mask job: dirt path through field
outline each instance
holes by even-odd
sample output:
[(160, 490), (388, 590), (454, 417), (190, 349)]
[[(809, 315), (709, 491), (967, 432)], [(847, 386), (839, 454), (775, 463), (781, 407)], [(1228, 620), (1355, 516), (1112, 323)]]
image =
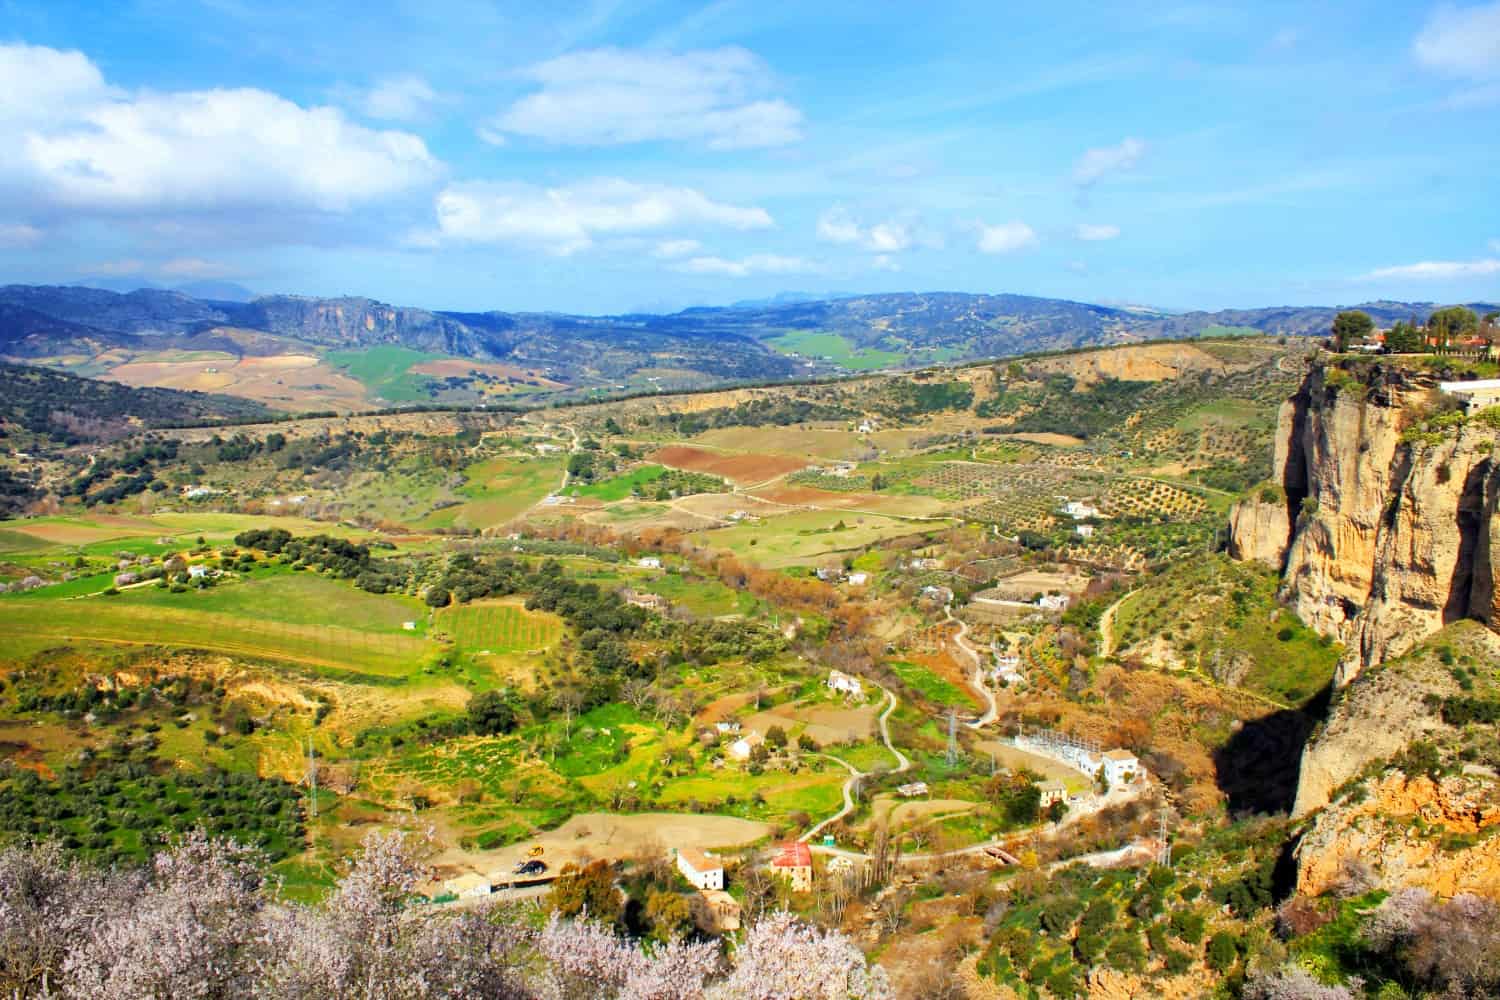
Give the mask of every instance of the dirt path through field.
[(1136, 590), (1131, 590), (1111, 604), (1101, 615), (1099, 621), (1100, 643), (1100, 656), (1106, 658), (1112, 656), (1115, 646), (1113, 624), (1118, 611), (1125, 601), (1135, 594)]
[[(804, 842), (809, 842), (826, 827), (842, 819), (854, 810), (853, 788), (861, 779), (868, 776), (870, 772), (862, 772), (849, 763), (831, 755), (822, 755), (843, 766), (851, 773), (842, 788), (843, 805), (839, 811), (815, 825), (799, 838)], [(891, 741), (888, 724), (889, 717), (898, 705), (895, 695), (888, 690), (881, 688), (887, 699), (887, 706), (878, 718), (878, 725), (882, 739), (887, 749), (897, 761), (897, 766), (889, 773), (896, 774), (907, 771), (911, 766), (911, 762)]]

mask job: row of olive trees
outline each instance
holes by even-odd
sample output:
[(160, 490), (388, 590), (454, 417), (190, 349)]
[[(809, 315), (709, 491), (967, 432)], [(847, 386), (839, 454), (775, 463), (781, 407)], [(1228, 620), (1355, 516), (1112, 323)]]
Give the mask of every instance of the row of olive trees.
[(320, 907), (277, 902), (264, 875), (263, 858), (240, 845), (195, 833), (135, 871), (89, 869), (52, 847), (0, 849), (0, 995), (10, 998), (87, 998), (91, 1000), (212, 1000), (253, 997), (281, 1000), (405, 1000), (448, 998), (471, 1000), (837, 1000), (883, 1000), (891, 994), (885, 978), (848, 940), (777, 912), (759, 920), (725, 953), (717, 943), (676, 941), (647, 948), (592, 922), (540, 919), (540, 911), (494, 905), (449, 913), (414, 907), (410, 903), (430, 873), (420, 861), (417, 842), (397, 834), (371, 834), (328, 900)]

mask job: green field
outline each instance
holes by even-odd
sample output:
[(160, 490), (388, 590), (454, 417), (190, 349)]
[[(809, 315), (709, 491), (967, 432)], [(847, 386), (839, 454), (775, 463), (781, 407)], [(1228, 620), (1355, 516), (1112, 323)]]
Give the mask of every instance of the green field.
[(807, 563), (826, 554), (865, 547), (880, 539), (910, 534), (917, 530), (911, 523), (877, 515), (832, 511), (799, 511), (753, 523), (742, 523), (732, 527), (714, 530), (710, 535), (715, 545), (729, 548), (737, 554), (769, 568), (780, 568)]
[(890, 661), (889, 666), (906, 685), (930, 701), (940, 704), (967, 708), (974, 705), (974, 699), (968, 695), (964, 691), (927, 668), (910, 661)]
[[(0, 603), (0, 636), (46, 637), (66, 641), (93, 641), (114, 644), (204, 649), (255, 659), (279, 660), (338, 674), (370, 675), (372, 680), (403, 677), (416, 671), (431, 648), (422, 638), (335, 625), (268, 620), (234, 613), (200, 610), (189, 603), (194, 593), (166, 596), (190, 599), (175, 607), (152, 601), (102, 597), (67, 600), (16, 599)], [(322, 620), (339, 620), (339, 611), (325, 607), (312, 613)], [(288, 604), (283, 617), (299, 613)]]
[(588, 485), (571, 488), (568, 492), (573, 495), (598, 499), (609, 502), (623, 500), (632, 495), (636, 487), (645, 485), (661, 478), (667, 471), (665, 467), (655, 464), (642, 466), (628, 473)]
[(467, 500), (458, 505), (445, 508), (423, 519), (419, 526), (425, 528), (460, 526), (481, 529), (505, 524), (525, 512), (558, 487), (562, 476), (564, 461), (562, 457), (530, 458), (497, 457), (475, 464), (463, 470), (468, 481), (458, 490)]
[(428, 388), (434, 380), (427, 376), (411, 374), (408, 369), (422, 362), (441, 359), (445, 355), (429, 353), (392, 345), (381, 345), (369, 349), (331, 352), (327, 357), (329, 363), (344, 370), (351, 376), (366, 386), (373, 394), (390, 402), (412, 402), (429, 398)]
[(896, 366), (904, 362), (906, 356), (901, 353), (871, 348), (859, 348), (842, 335), (808, 330), (786, 332), (766, 341), (773, 349), (785, 354), (795, 354), (811, 358), (825, 358), (848, 369), (872, 370)]
[(495, 653), (522, 652), (542, 649), (553, 645), (562, 635), (562, 623), (554, 616), (538, 612), (529, 612), (518, 604), (489, 601), (480, 601), (443, 610), (437, 617), (437, 625), (449, 634), (460, 648), (473, 651), (486, 650)]

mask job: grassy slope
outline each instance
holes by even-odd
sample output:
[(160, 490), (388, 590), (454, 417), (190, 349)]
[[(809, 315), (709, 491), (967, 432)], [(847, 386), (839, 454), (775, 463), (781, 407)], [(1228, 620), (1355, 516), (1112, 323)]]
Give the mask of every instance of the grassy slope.
[(410, 402), (427, 399), (427, 386), (433, 381), (427, 376), (410, 374), (409, 368), (426, 361), (439, 359), (445, 356), (392, 345), (383, 345), (367, 349), (331, 352), (327, 357), (330, 364), (346, 370), (350, 376), (361, 382), (374, 394), (390, 402)]

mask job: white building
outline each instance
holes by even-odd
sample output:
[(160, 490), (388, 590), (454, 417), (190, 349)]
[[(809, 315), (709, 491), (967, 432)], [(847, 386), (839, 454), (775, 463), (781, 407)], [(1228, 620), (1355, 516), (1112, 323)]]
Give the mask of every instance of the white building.
[(205, 578), (208, 574), (208, 567), (201, 565), (192, 565), (188, 567), (188, 572), (191, 579), (198, 579)]
[(950, 604), (954, 597), (953, 591), (949, 587), (938, 585), (931, 585), (921, 588), (920, 597), (942, 604)]
[(1004, 655), (995, 657), (995, 666), (991, 674), (996, 683), (1002, 682), (1008, 686), (1023, 683), (1025, 679), (1020, 671), (1021, 661), (1019, 656), (1011, 655)]
[(869, 577), (868, 572), (851, 572), (847, 578), (847, 582), (853, 586), (862, 586), (867, 584)]
[(1083, 523), (1075, 525), (1075, 533), (1081, 538), (1087, 539), (1092, 537), (1096, 530), (1094, 524)]
[(897, 791), (899, 795), (905, 798), (910, 798), (927, 795), (929, 792), (929, 788), (926, 782), (918, 781), (898, 786)]
[(1038, 598), (1035, 605), (1042, 610), (1047, 611), (1058, 612), (1066, 610), (1070, 603), (1070, 599), (1067, 595), (1055, 594), (1048, 594)]
[(1141, 769), (1138, 759), (1128, 751), (1121, 749), (1112, 749), (1102, 753), (1102, 764), (1106, 780), (1113, 786), (1132, 782)]
[(758, 733), (750, 732), (730, 745), (728, 749), (729, 756), (734, 760), (743, 762), (749, 759), (755, 746), (759, 745), (764, 742), (764, 738)]
[(702, 890), (722, 890), (724, 886), (724, 869), (721, 861), (702, 851), (692, 848), (679, 848), (676, 859), (678, 869), (694, 888)]
[(722, 734), (738, 733), (741, 728), (740, 722), (730, 720), (728, 721), (719, 721), (714, 724), (717, 732)]
[(859, 697), (863, 696), (862, 682), (857, 678), (838, 670), (831, 670), (827, 680), (827, 685), (830, 689), (850, 696)]
[(1055, 802), (1065, 801), (1067, 797), (1066, 785), (1061, 781), (1056, 779), (1042, 782), (1037, 786), (1040, 793), (1039, 806), (1044, 811)]
[(639, 558), (636, 563), (640, 568), (655, 569), (661, 569), (663, 565), (660, 558), (652, 556)]
[(1068, 501), (1060, 507), (1062, 513), (1076, 520), (1081, 520), (1089, 518), (1097, 518), (1101, 516), (1101, 512), (1097, 507), (1082, 501)]

